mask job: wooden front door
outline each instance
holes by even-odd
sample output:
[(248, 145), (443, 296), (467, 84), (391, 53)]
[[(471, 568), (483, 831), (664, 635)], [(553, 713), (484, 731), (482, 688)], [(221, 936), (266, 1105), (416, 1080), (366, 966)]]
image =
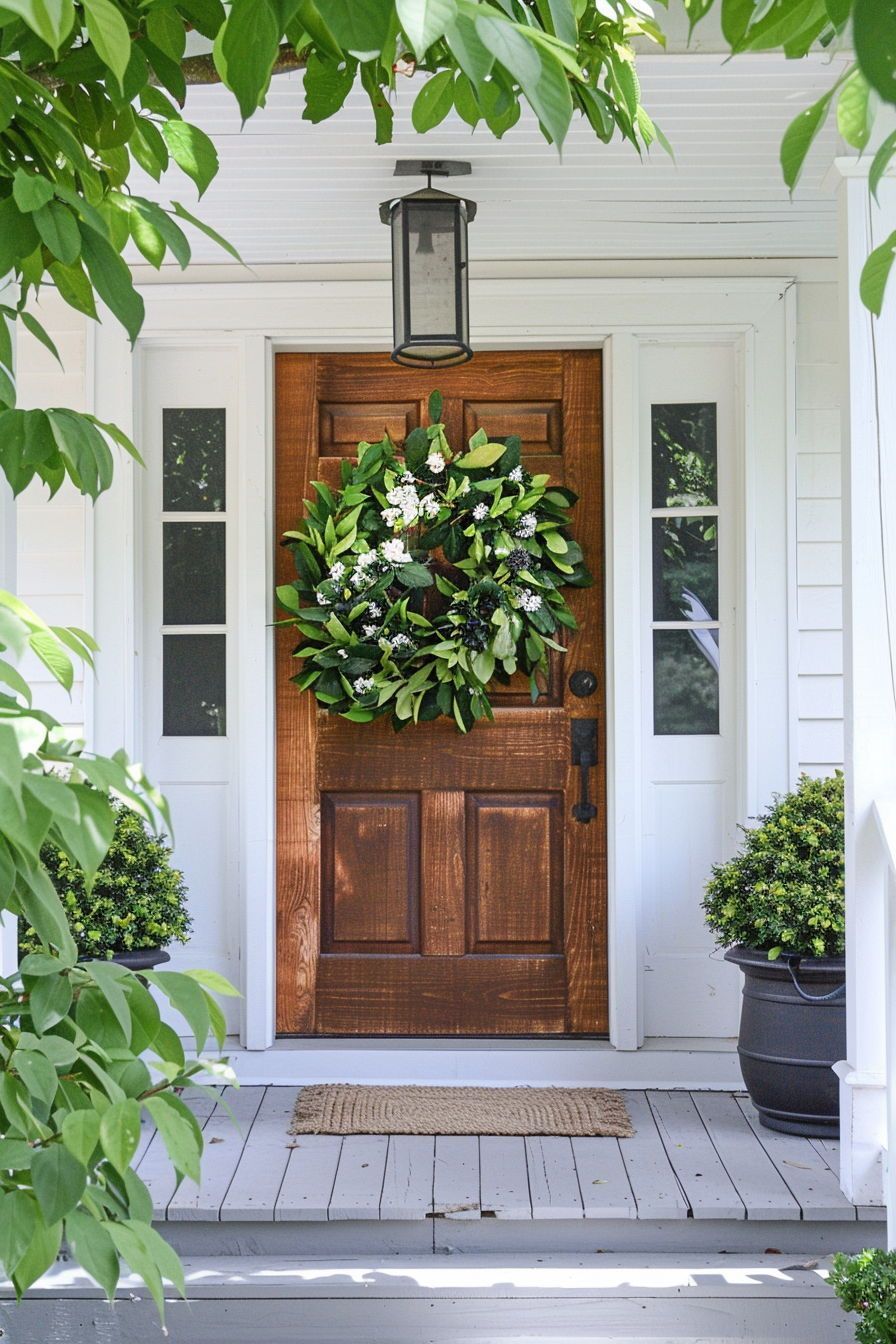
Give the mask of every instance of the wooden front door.
[[(291, 631), (281, 631), (278, 652), (277, 741), (278, 1029), (282, 1034), (475, 1036), (591, 1034), (607, 1032), (606, 825), (605, 821), (601, 371), (599, 352), (479, 353), (468, 366), (440, 371), (402, 370), (380, 355), (282, 354), (276, 360), (277, 531), (294, 528), (313, 479), (338, 484), (340, 458), (354, 455), (359, 440), (379, 441), (386, 427), (397, 442), (424, 420), (430, 391), (442, 391), (448, 440), (456, 452), (480, 426), (492, 436), (521, 435), (524, 465), (579, 493), (572, 526), (596, 581), (591, 589), (569, 590), (580, 628), (554, 658), (548, 693), (532, 706), (527, 682), (495, 697), (496, 717), (463, 736), (445, 719), (394, 732), (386, 719), (356, 725), (318, 710), (314, 698), (292, 686)], [(572, 818), (581, 790), (580, 770), (571, 763), (572, 719), (597, 719), (598, 765), (587, 773), (597, 818), (587, 825)], [(596, 691), (574, 696), (568, 680), (577, 669), (596, 673)], [(279, 582), (292, 579), (291, 556), (279, 549)]]

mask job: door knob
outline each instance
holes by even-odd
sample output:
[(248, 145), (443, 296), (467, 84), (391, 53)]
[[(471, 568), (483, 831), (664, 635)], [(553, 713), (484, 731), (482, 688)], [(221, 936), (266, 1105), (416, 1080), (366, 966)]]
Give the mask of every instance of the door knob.
[(580, 799), (572, 808), (572, 816), (577, 822), (588, 824), (597, 816), (597, 808), (589, 796), (589, 770), (597, 765), (598, 758), (597, 719), (593, 718), (570, 720), (571, 748), (571, 763), (580, 769)]
[(569, 689), (575, 696), (584, 698), (594, 694), (598, 686), (598, 680), (596, 675), (592, 670), (580, 669), (572, 673), (569, 679)]

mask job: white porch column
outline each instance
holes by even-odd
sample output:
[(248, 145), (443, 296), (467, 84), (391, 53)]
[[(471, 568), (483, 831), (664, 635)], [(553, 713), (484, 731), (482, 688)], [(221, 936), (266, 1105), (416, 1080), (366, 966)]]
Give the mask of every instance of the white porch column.
[(888, 970), (886, 948), (887, 871), (872, 806), (896, 788), (896, 359), (896, 276), (881, 319), (873, 319), (861, 303), (858, 278), (869, 251), (886, 237), (896, 223), (896, 182), (881, 184), (879, 206), (868, 197), (867, 158), (860, 165), (851, 160), (839, 161), (841, 326), (844, 338), (843, 488), (846, 829), (847, 1059), (837, 1067), (841, 1082), (841, 1178), (845, 1193), (858, 1204), (883, 1202), (882, 1158), (886, 1131), (886, 990)]

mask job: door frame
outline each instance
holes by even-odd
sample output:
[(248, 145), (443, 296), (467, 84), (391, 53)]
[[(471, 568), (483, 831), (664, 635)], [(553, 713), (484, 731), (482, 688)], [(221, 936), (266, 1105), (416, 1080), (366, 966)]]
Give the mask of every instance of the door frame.
[[(740, 477), (744, 500), (738, 549), (740, 750), (737, 766), (737, 813), (743, 818), (790, 780), (796, 737), (794, 627), (795, 545), (794, 534), (794, 296), (792, 276), (628, 276), (560, 265), (491, 263), (472, 274), (473, 344), (481, 350), (602, 348), (604, 389), (607, 687), (608, 915), (610, 1042), (619, 1051), (642, 1045), (642, 952), (639, 913), (642, 830), (639, 768), (642, 730), (637, 674), (642, 652), (641, 610), (638, 361), (642, 343), (722, 342), (735, 348), (742, 394)], [(274, 855), (273, 530), (273, 356), (282, 351), (382, 351), (390, 344), (390, 286), (385, 268), (366, 266), (305, 267), (306, 279), (141, 284), (147, 318), (135, 353), (112, 320), (92, 329), (88, 408), (132, 433), (139, 422), (140, 351), (153, 347), (219, 347), (237, 350), (242, 371), (239, 392), (239, 547), (234, 745), (238, 784), (239, 944), (235, 954), (242, 990), (240, 1037), (245, 1049), (262, 1051), (274, 1045), (275, 909)], [(99, 750), (124, 743), (139, 759), (142, 735), (135, 613), (140, 610), (139, 475), (133, 463), (119, 460), (113, 487), (98, 505), (93, 523), (92, 625), (103, 649), (97, 665), (104, 689), (93, 705), (92, 742)], [(371, 1042), (356, 1047), (362, 1053), (389, 1043)]]

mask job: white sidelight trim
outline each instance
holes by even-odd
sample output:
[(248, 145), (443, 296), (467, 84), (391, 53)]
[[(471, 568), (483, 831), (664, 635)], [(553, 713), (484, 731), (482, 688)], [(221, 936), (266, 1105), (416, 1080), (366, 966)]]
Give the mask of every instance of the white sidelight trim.
[[(737, 700), (746, 707), (736, 789), (739, 818), (788, 783), (787, 718), (787, 570), (796, 546), (788, 531), (785, 493), (785, 407), (787, 403), (786, 276), (696, 277), (546, 276), (536, 262), (514, 273), (473, 279), (474, 343), (479, 349), (604, 348), (608, 651), (610, 1043), (619, 1053), (619, 1078), (642, 1042), (643, 952), (640, 922), (642, 836), (640, 671), (642, 634), (639, 537), (643, 526), (640, 472), (640, 356), (643, 343), (725, 344), (735, 352), (737, 392), (743, 406), (742, 443), (744, 509), (758, 531), (749, 544), (741, 531), (737, 582), (744, 632), (743, 682)], [(99, 329), (96, 356), (96, 413), (127, 428), (142, 424), (140, 350), (222, 348), (238, 351), (238, 548), (233, 695), (237, 763), (238, 876), (242, 1047), (259, 1059), (250, 1076), (261, 1076), (286, 1050), (308, 1060), (303, 1043), (274, 1042), (275, 941), (272, 638), (272, 373), (274, 353), (281, 350), (385, 350), (390, 338), (389, 282), (335, 267), (327, 274), (287, 281), (154, 284), (143, 286), (147, 317), (135, 359), (111, 322)], [(122, 462), (111, 494), (98, 507), (95, 526), (96, 634), (103, 648), (95, 721), (95, 743), (142, 752), (138, 618), (141, 600), (140, 471)], [(396, 1053), (384, 1042), (330, 1043), (345, 1078), (367, 1076), (373, 1050), (385, 1069)], [(562, 1050), (565, 1043), (524, 1043), (516, 1049), (517, 1069), (526, 1052)], [(667, 1075), (632, 1064), (631, 1078)]]
[(896, 964), (887, 965), (886, 904), (889, 874), (874, 815), (874, 805), (892, 792), (896, 754), (896, 510), (896, 461), (891, 447), (896, 437), (896, 303), (891, 293), (881, 319), (873, 319), (861, 303), (858, 278), (869, 249), (884, 239), (896, 210), (896, 182), (881, 183), (879, 207), (869, 197), (866, 170), (849, 161), (839, 161), (841, 328), (844, 340), (843, 494), (846, 825), (847, 1057), (839, 1067), (842, 1118), (841, 1177), (845, 1194), (857, 1203), (881, 1203), (886, 1114), (886, 988), (896, 974)]

